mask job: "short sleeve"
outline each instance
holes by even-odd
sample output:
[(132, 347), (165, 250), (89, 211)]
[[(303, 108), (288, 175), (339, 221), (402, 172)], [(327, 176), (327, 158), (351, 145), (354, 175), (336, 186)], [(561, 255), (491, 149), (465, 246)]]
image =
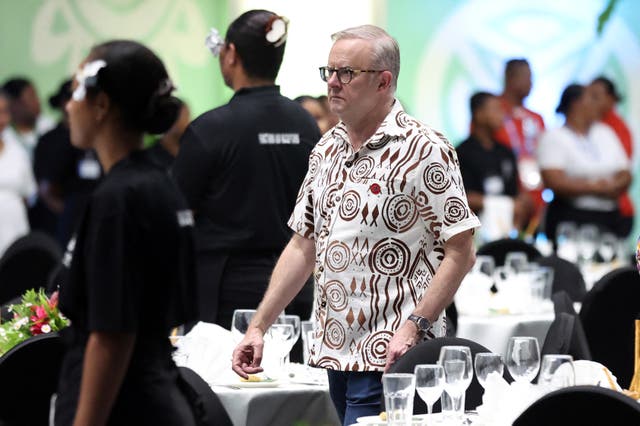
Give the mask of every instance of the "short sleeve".
[(607, 151), (608, 160), (611, 161), (614, 166), (618, 166), (616, 170), (625, 170), (630, 171), (631, 163), (624, 150), (622, 143), (613, 130), (609, 126), (602, 124), (598, 124), (598, 130), (600, 133), (597, 138), (608, 141), (602, 145), (607, 147), (608, 153)]
[(566, 167), (565, 155), (563, 149), (564, 145), (560, 139), (564, 136), (558, 130), (546, 131), (541, 137), (538, 144), (537, 153), (537, 158), (539, 166), (541, 170), (558, 169), (564, 170)]
[(427, 142), (424, 157), (420, 159), (420, 163), (415, 178), (415, 195), (422, 219), (428, 229), (435, 234), (435, 238), (445, 241), (453, 236), (465, 231), (479, 227), (481, 223), (469, 207), (464, 187), (459, 164), (455, 150), (446, 139), (438, 136)]
[(308, 239), (315, 239), (314, 227), (314, 194), (313, 190), (315, 177), (320, 165), (321, 157), (314, 149), (309, 158), (309, 164), (306, 175), (298, 192), (294, 208), (287, 225), (296, 233)]

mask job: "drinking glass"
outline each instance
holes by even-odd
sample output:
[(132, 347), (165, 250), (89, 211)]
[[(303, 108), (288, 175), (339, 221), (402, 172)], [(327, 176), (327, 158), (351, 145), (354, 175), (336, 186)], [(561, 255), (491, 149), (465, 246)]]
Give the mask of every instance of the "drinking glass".
[(547, 387), (551, 390), (567, 387), (575, 385), (575, 372), (573, 362), (573, 357), (570, 355), (561, 355), (551, 354), (549, 355), (544, 355), (541, 366), (540, 376), (538, 380), (538, 384)]
[(263, 363), (266, 372), (267, 366), (268, 366), (279, 373), (282, 373), (284, 357), (289, 353), (291, 347), (289, 343), (292, 339), (294, 335), (294, 327), (290, 324), (274, 324), (265, 332)]
[(453, 404), (453, 411), (460, 420), (464, 413), (464, 400), (465, 392), (471, 382), (473, 375), (473, 370), (471, 354), (469, 347), (463, 346), (443, 346), (441, 349), (438, 363), (443, 367), (445, 376), (444, 391), (451, 397)]
[(506, 254), (504, 266), (514, 272), (519, 272), (523, 270), (528, 263), (528, 260), (525, 252), (510, 252)]
[(281, 314), (275, 321), (276, 324), (290, 324), (293, 326), (294, 330), (293, 334), (287, 342), (286, 342), (289, 346), (288, 350), (285, 357), (285, 365), (288, 366), (289, 362), (289, 354), (295, 344), (298, 340), (301, 334), (301, 321), (299, 316), (293, 315)]
[(493, 257), (488, 255), (478, 255), (474, 264), (472, 271), (475, 272), (479, 272), (492, 277), (494, 273), (495, 265), (495, 261)]
[(600, 239), (600, 243), (598, 251), (604, 263), (610, 263), (614, 258), (616, 254), (617, 249), (618, 241), (617, 237), (613, 234), (608, 232), (602, 234)]
[(414, 374), (406, 373), (395, 373), (391, 374), (383, 374), (382, 379), (384, 397), (387, 416), (387, 425), (409, 426), (411, 425), (413, 414), (413, 403), (415, 391), (416, 377)]
[(511, 375), (517, 383), (529, 383), (537, 376), (540, 366), (540, 353), (537, 339), (534, 337), (511, 337), (508, 344), (506, 358), (506, 365)]
[(495, 268), (493, 277), (494, 279), (494, 283), (498, 291), (499, 292), (505, 289), (509, 282), (515, 275), (510, 268), (504, 266), (500, 266)]
[(493, 374), (498, 374), (501, 378), (504, 372), (504, 365), (501, 355), (492, 353), (477, 353), (475, 356), (475, 371), (478, 381), (483, 388), (485, 388), (485, 384), (488, 377)]
[(580, 260), (585, 263), (591, 262), (599, 246), (599, 233), (598, 228), (594, 225), (581, 225), (578, 230), (578, 252), (580, 256)]
[(575, 223), (571, 222), (562, 222), (557, 225), (556, 234), (557, 252), (558, 256), (569, 261), (574, 262), (578, 261), (577, 242), (577, 227)]
[(256, 312), (256, 310), (252, 309), (236, 309), (233, 314), (231, 326), (231, 330), (233, 338), (238, 344), (241, 341), (245, 334), (252, 319)]
[(303, 362), (306, 366), (308, 364), (309, 354), (310, 349), (309, 345), (310, 345), (314, 328), (314, 321), (301, 321), (301, 334), (303, 341)]
[(444, 386), (444, 370), (442, 366), (438, 364), (421, 364), (415, 366), (414, 371), (416, 379), (416, 391), (427, 406), (427, 414), (431, 416), (433, 404), (441, 397)]

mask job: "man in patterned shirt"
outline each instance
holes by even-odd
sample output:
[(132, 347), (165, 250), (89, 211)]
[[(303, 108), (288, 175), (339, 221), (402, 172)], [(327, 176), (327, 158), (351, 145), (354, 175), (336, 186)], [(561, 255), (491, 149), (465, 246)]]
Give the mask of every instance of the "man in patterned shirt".
[(274, 270), (269, 287), (245, 336), (233, 353), (233, 368), (241, 377), (260, 371), (264, 333), (313, 272), (316, 292), (315, 331), (310, 347), (310, 364), (327, 369), (331, 396), (343, 424), (353, 424), (358, 417), (378, 413), (381, 394), (381, 375), (401, 355), (423, 338), (445, 335), (444, 311), (474, 260), (472, 233), (479, 223), (467, 203), (455, 150), (442, 135), (406, 114), (394, 96), (399, 70), (399, 49), (396, 41), (378, 27), (366, 25), (335, 33), (327, 67), (320, 67), (321, 78), (327, 82), (330, 107), (339, 116), (340, 122), (320, 140), (310, 156), (309, 167), (289, 223), (295, 234), (283, 252)]

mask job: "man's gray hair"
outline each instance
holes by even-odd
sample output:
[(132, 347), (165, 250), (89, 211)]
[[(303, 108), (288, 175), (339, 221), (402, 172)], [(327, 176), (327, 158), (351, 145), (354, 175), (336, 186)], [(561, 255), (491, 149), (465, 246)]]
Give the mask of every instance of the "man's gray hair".
[(392, 37), (383, 29), (373, 25), (362, 25), (335, 32), (331, 37), (334, 42), (343, 39), (359, 39), (373, 41), (372, 45), (373, 55), (371, 66), (376, 69), (381, 70), (389, 70), (392, 74), (392, 80), (391, 84), (394, 91), (397, 87), (397, 82), (400, 69), (400, 59), (399, 46), (396, 40)]

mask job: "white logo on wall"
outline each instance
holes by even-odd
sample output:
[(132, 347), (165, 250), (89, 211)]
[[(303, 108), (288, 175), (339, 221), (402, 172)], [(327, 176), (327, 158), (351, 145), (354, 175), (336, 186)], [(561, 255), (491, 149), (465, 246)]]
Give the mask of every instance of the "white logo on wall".
[(195, 0), (147, 0), (137, 1), (132, 5), (130, 1), (88, 0), (57, 0), (43, 2), (34, 19), (31, 41), (31, 50), (35, 63), (49, 65), (68, 58), (67, 66), (70, 74), (86, 56), (94, 44), (111, 39), (133, 39), (142, 41), (161, 55), (171, 74), (176, 75), (172, 70), (180, 63), (195, 66), (205, 65), (209, 54), (202, 47), (202, 37), (208, 30)]
[[(533, 68), (533, 89), (526, 103), (533, 110), (542, 114), (548, 127), (560, 125), (560, 118), (554, 114), (562, 89), (572, 82), (587, 83), (601, 73), (611, 76), (624, 92), (627, 117), (640, 117), (640, 81), (637, 77), (640, 70), (640, 48), (638, 40), (615, 10), (601, 37), (597, 37), (595, 29), (598, 16), (604, 6), (602, 1), (586, 0), (579, 3), (553, 0), (493, 0), (489, 5), (483, 0), (472, 0), (461, 6), (444, 22), (424, 49), (415, 83), (418, 90), (415, 106), (418, 117), (437, 128), (441, 128), (455, 141), (465, 138), (469, 128), (468, 98), (476, 90), (487, 90), (499, 93), (502, 89), (504, 60), (515, 57), (527, 57)], [(628, 120), (637, 141), (640, 136), (637, 120)]]

